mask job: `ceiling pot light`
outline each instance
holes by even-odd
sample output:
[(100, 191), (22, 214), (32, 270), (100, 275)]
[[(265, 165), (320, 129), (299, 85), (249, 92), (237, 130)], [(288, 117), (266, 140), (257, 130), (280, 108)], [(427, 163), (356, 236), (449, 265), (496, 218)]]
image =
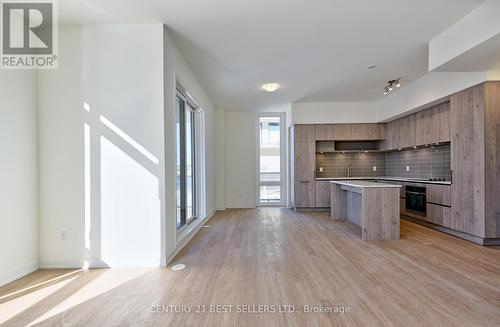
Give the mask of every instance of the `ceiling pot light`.
[(279, 89), (280, 87), (281, 86), (277, 83), (267, 83), (263, 85), (262, 84), (262, 89), (263, 89), (268, 92), (273, 92)]

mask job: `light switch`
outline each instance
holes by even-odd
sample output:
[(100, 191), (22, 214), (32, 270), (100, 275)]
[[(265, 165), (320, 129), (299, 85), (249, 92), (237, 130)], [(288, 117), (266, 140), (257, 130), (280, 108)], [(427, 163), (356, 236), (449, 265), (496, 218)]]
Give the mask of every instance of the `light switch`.
[(406, 171), (410, 171), (410, 166), (406, 166)]

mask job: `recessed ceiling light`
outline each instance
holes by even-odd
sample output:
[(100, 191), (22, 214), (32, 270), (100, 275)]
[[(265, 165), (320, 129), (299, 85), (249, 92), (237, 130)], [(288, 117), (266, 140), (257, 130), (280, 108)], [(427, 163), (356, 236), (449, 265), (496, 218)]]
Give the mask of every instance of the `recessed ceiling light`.
[(263, 85), (262, 84), (262, 89), (263, 89), (268, 92), (273, 92), (279, 89), (280, 87), (281, 86), (277, 83), (267, 83)]

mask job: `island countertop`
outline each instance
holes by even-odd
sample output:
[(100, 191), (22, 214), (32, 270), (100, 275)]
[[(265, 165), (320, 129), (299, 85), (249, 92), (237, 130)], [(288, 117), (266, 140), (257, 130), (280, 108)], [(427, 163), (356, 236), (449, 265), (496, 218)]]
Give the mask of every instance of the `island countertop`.
[(379, 183), (366, 181), (358, 180), (346, 180), (340, 181), (334, 180), (336, 181), (330, 181), (331, 183), (339, 185), (352, 187), (361, 188), (400, 188), (403, 186), (394, 184)]

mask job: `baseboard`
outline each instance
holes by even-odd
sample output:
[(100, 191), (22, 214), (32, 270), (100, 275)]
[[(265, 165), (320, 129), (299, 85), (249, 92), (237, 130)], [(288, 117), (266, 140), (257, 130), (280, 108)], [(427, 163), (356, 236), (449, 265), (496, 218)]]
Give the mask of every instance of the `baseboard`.
[[(74, 259), (67, 259), (45, 258), (41, 258), (39, 268), (42, 269), (70, 269), (93, 268), (107, 268), (109, 267), (106, 263), (99, 259), (92, 258)], [(195, 228), (188, 233), (176, 247), (176, 248), (172, 254), (168, 256), (166, 261), (168, 266), (170, 262), (183, 248), (197, 233), (214, 215), (218, 210), (214, 209), (205, 219), (199, 221)]]
[(331, 208), (323, 207), (305, 208), (300, 208), (296, 207), (294, 208), (296, 212), (326, 212), (331, 211)]
[(224, 207), (222, 208), (221, 206), (220, 208), (218, 207), (214, 210), (219, 211), (224, 211), (227, 209)]
[(0, 286), (3, 286), (12, 282), (33, 272), (39, 269), (39, 265), (38, 262), (34, 262), (36, 263), (31, 263), (19, 266), (18, 267), (7, 272), (2, 272), (0, 275)]
[(110, 268), (106, 263), (99, 259), (91, 258), (83, 258), (81, 259), (41, 259), (39, 267), (41, 269), (69, 269), (102, 268)]
[(182, 240), (182, 241), (177, 244), (176, 248), (173, 252), (173, 253), (168, 256), (166, 261), (168, 265), (175, 257), (185, 246), (199, 231), (203, 226), (204, 225), (213, 217), (217, 210), (215, 208), (207, 217), (198, 223), (195, 228), (186, 235)]
[(455, 230), (442, 226), (427, 222), (420, 219), (404, 215), (401, 215), (401, 218), (433, 229), (456, 237), (484, 246), (491, 246), (500, 245), (500, 238), (484, 238), (473, 235), (459, 231)]

